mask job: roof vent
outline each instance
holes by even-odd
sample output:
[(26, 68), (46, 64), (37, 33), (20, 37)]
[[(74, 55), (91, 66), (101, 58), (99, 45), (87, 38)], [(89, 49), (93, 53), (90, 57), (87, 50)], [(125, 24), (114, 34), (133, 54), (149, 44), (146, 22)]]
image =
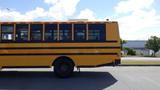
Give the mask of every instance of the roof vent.
[(67, 21), (88, 21), (88, 19), (70, 19)]
[(106, 19), (106, 21), (109, 21), (109, 19)]

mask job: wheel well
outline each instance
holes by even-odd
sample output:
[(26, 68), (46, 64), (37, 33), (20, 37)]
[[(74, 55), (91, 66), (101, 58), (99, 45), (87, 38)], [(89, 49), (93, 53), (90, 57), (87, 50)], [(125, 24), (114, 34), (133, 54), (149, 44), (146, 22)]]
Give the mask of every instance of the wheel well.
[(65, 60), (65, 59), (70, 62), (75, 66), (75, 65), (74, 61), (70, 58), (66, 56), (61, 56), (57, 58), (56, 58), (52, 64), (52, 66), (54, 66), (55, 62), (59, 60), (63, 60), (61, 59)]

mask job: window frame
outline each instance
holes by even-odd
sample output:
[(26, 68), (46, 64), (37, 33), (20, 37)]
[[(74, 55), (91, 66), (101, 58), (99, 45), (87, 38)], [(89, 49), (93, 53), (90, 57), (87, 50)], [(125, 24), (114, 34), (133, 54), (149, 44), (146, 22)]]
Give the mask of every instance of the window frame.
[[(18, 42), (23, 43), (23, 42), (30, 43), (42, 43), (47, 42), (51, 43), (53, 42), (58, 43), (58, 42), (62, 43), (69, 42), (73, 43), (73, 42), (77, 43), (75, 42), (86, 42), (90, 43), (91, 41), (91, 43), (102, 42), (107, 42), (107, 37), (106, 39), (107, 34), (106, 31), (107, 33), (106, 23), (102, 22), (17, 22), (19, 23), (10, 22), (12, 23), (8, 22), (3, 22), (1, 23), (0, 24), (0, 42), (7, 42), (11, 43), (9, 42), (17, 43), (15, 42), (20, 43)], [(103, 30), (104, 32), (102, 36), (103, 38), (104, 39), (100, 38), (103, 40), (91, 40), (87, 37), (89, 37), (89, 34), (88, 34), (90, 30), (89, 25), (91, 24), (103, 24), (104, 26), (104, 30)], [(45, 25), (48, 24), (56, 24), (57, 28), (57, 36), (56, 34), (57, 40), (45, 40)], [(21, 41), (17, 40), (16, 36), (17, 32), (17, 30), (16, 26), (20, 24), (24, 24), (28, 25), (28, 40)], [(85, 39), (83, 40), (79, 40), (74, 37), (76, 37), (75, 32), (76, 34), (75, 30), (76, 31), (74, 27), (74, 26), (78, 24), (84, 24), (86, 26), (85, 35)], [(2, 37), (3, 32), (2, 27), (6, 25), (11, 25), (13, 30), (12, 31), (12, 40), (3, 40)], [(69, 39), (67, 40), (60, 40), (61, 38), (61, 33), (60, 33), (63, 28), (61, 28), (62, 23), (63, 24), (67, 24), (69, 28), (68, 27), (69, 33), (68, 31)], [(41, 25), (39, 29), (40, 29), (40, 40), (33, 40), (33, 36), (31, 33), (33, 33), (32, 29), (35, 29), (31, 26), (36, 24)], [(63, 34), (62, 36), (64, 36)]]
[[(59, 33), (58, 31), (59, 35), (59, 42), (73, 42), (72, 37), (72, 23), (59, 23)], [(69, 37), (70, 38), (66, 40), (64, 39), (61, 40), (61, 30), (63, 35), (62, 36), (62, 37), (66, 35), (65, 34), (68, 29), (69, 33), (68, 31)], [(64, 28), (64, 26), (67, 26), (68, 24), (68, 28), (66, 29), (62, 29), (61, 28), (62, 26), (60, 25), (65, 25), (62, 27)]]
[[(29, 41), (28, 37), (29, 39), (29, 24), (28, 23), (22, 24), (24, 23), (20, 23), (16, 24), (15, 37), (16, 42), (28, 42)], [(18, 28), (17, 30), (18, 25), (26, 25), (27, 29), (27, 40), (23, 40), (17, 39), (16, 35), (18, 34), (17, 31), (18, 33)]]
[[(106, 24), (105, 23), (88, 23), (88, 40), (87, 41), (89, 41), (89, 42), (103, 42), (106, 41)], [(100, 40), (96, 40), (95, 38), (94, 40), (90, 40), (90, 38), (89, 37), (90, 35), (89, 35), (90, 33), (89, 33), (90, 31), (95, 30), (94, 32), (96, 32), (96, 31), (100, 31), (100, 33), (99, 33), (100, 35), (99, 36), (100, 36)], [(101, 26), (102, 25), (102, 27), (97, 27), (96, 29), (94, 25), (98, 25)], [(94, 35), (91, 36), (97, 36), (95, 35), (96, 33), (94, 33)], [(91, 26), (90, 25), (93, 25), (91, 30)], [(93, 28), (94, 27), (94, 29)], [(99, 29), (98, 28), (99, 28)], [(100, 28), (101, 28), (101, 29)], [(93, 34), (93, 33), (92, 34)]]
[[(1, 36), (0, 34), (1, 42), (13, 42), (14, 40), (14, 35), (15, 37), (14, 33), (15, 35), (14, 30), (15, 28), (13, 27), (15, 27), (13, 23), (9, 24), (11, 23), (7, 24), (9, 23), (7, 23), (1, 24), (1, 28), (0, 26), (1, 30), (1, 34), (0, 32)], [(4, 26), (2, 25), (7, 26), (12, 26), (12, 31), (13, 29), (12, 33), (8, 33), (13, 35), (11, 37), (13, 38), (10, 40), (3, 40), (3, 36), (2, 36), (4, 32), (3, 31), (2, 27)], [(6, 31), (5, 34), (7, 34)]]
[(0, 43), (2, 38), (1, 37), (1, 29), (2, 31), (1, 26), (2, 24), (0, 22)]
[[(30, 42), (43, 42), (43, 24), (41, 23), (30, 23), (29, 27), (30, 25)], [(40, 33), (40, 40), (33, 40), (33, 36), (32, 36), (34, 29), (32, 31), (32, 25), (40, 25), (41, 26)], [(36, 33), (35, 31), (34, 33)]]
[[(57, 42), (58, 41), (58, 24), (57, 23), (46, 23), (44, 25), (45, 28), (44, 28), (45, 30), (44, 30), (44, 40), (45, 42)], [(52, 30), (51, 35), (52, 36), (52, 40), (46, 40), (46, 32), (47, 30)], [(53, 25), (52, 29), (47, 29), (47, 27), (46, 27), (47, 25)], [(52, 26), (49, 26), (49, 28)], [(54, 39), (56, 37), (56, 39)], [(55, 32), (55, 31), (57, 31)], [(56, 34), (55, 34), (56, 33)], [(56, 35), (56, 36), (55, 35)]]
[[(75, 23), (74, 26), (74, 41), (77, 42), (86, 42), (87, 40), (87, 24), (85, 23)], [(80, 40), (76, 39), (77, 37), (76, 33), (78, 33), (75, 31), (81, 31), (79, 30), (84, 30), (84, 40)], [(84, 25), (85, 29), (76, 29), (75, 25)]]

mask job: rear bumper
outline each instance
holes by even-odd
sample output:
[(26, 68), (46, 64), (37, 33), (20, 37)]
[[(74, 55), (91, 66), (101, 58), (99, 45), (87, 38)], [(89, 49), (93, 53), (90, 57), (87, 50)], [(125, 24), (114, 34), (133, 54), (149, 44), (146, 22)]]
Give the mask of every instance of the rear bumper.
[(122, 64), (121, 63), (121, 59), (116, 59), (114, 63), (116, 65)]

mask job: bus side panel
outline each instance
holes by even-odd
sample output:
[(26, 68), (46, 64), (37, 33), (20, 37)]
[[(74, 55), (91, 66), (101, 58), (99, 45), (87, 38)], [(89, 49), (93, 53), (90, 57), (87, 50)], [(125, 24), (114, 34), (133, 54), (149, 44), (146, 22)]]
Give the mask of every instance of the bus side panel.
[[(52, 66), (52, 64), (57, 57), (61, 57), (56, 55), (52, 56), (54, 55), (50, 55), (42, 56), (44, 55), (38, 56), (32, 56), (28, 55), (26, 56), (0, 56), (0, 67), (12, 67), (16, 66), (27, 67), (34, 66), (32, 67), (41, 66), (50, 66), (48, 67)], [(99, 65), (106, 64), (114, 62), (114, 61), (117, 56), (118, 55), (65, 55), (68, 57), (72, 59), (76, 66), (97, 66)]]
[(115, 59), (116, 56), (117, 58), (117, 55), (88, 55), (80, 56), (76, 55), (78, 56), (71, 56), (71, 58), (73, 58), (75, 62), (76, 66), (98, 66), (106, 64), (113, 63)]
[[(83, 65), (90, 66), (96, 66), (101, 64), (105, 64), (113, 62), (117, 59), (119, 59), (118, 53), (120, 48), (106, 48), (104, 49), (10, 49), (0, 50), (0, 66), (51, 66), (54, 60), (59, 57), (61, 56), (65, 56), (70, 58), (74, 61), (77, 66), (85, 66)], [(55, 55), (55, 54), (59, 54), (60, 55)], [(51, 55), (49, 54), (53, 54), (54, 55)], [(109, 55), (112, 54), (114, 55)], [(71, 54), (73, 55), (70, 55)]]
[(16, 55), (18, 56), (0, 56), (0, 66), (2, 67), (6, 67), (19, 66), (23, 66), (21, 67), (25, 66), (23, 67), (27, 66), (25, 67), (30, 66), (51, 66), (51, 65), (53, 61), (55, 57), (56, 59), (56, 56), (52, 57), (54, 56), (42, 56), (44, 55), (38, 56), (33, 56), (29, 55), (23, 56), (18, 55), (20, 56)]

